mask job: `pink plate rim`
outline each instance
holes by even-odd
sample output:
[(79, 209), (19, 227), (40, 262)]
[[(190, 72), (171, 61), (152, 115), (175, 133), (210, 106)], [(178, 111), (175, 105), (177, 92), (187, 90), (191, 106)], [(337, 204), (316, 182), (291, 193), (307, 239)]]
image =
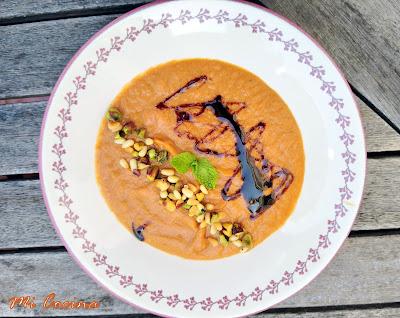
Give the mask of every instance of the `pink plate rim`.
[[(91, 37), (74, 55), (63, 70), (52, 91), (45, 110), (42, 122), (39, 145), (39, 156), (38, 160), (39, 164), (40, 186), (46, 207), (53, 226), (56, 230), (58, 235), (72, 258), (86, 273), (90, 277), (99, 285), (100, 285), (115, 297), (130, 305), (143, 310), (160, 316), (169, 317), (169, 316), (143, 308), (132, 302), (118, 295), (110, 289), (107, 285), (100, 282), (83, 264), (73, 252), (62, 235), (58, 226), (55, 221), (52, 210), (51, 210), (46, 193), (43, 178), (43, 164), (42, 160), (43, 140), (45, 126), (49, 109), (54, 97), (55, 93), (68, 70), (84, 49), (94, 41), (98, 37), (112, 26), (118, 22), (133, 14), (146, 8), (159, 5), (170, 1), (166, 0), (158, 0), (151, 3), (143, 5), (128, 12), (122, 15), (102, 28)], [(349, 85), (342, 72), (334, 61), (325, 50), (312, 37), (293, 22), (269, 9), (257, 4), (252, 3), (242, 0), (230, 0), (233, 2), (237, 2), (263, 10), (275, 16), (291, 25), (305, 35), (311, 42), (315, 44), (335, 68), (345, 83), (347, 89), (352, 97), (354, 105), (356, 105), (359, 121), (362, 122), (359, 107), (355, 100), (354, 96)], [(280, 301), (280, 302), (297, 293), (313, 281), (325, 268), (333, 259), (343, 245), (343, 242), (334, 255), (330, 259), (326, 265), (302, 288)], [(247, 314), (256, 314), (278, 304), (276, 303), (261, 310)], [(362, 137), (365, 145), (365, 135), (364, 128), (361, 129)], [(353, 225), (357, 214), (355, 214), (351, 224)], [(364, 174), (363, 184), (365, 184), (366, 175)], [(367, 159), (365, 151), (365, 167)], [(351, 229), (351, 227), (346, 236), (347, 237)]]

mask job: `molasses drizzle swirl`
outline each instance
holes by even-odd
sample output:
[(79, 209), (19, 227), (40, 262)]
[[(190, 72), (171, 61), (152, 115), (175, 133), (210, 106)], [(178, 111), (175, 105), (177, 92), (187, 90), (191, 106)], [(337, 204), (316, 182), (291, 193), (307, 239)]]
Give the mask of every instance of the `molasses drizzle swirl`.
[[(289, 187), (293, 180), (293, 173), (266, 160), (260, 139), (266, 127), (265, 122), (260, 122), (253, 126), (245, 133), (238, 122), (237, 115), (248, 106), (244, 103), (224, 101), (221, 95), (216, 96), (212, 101), (182, 104), (175, 106), (167, 106), (167, 102), (176, 96), (184, 93), (189, 89), (200, 86), (206, 83), (208, 79), (205, 74), (191, 80), (157, 105), (158, 110), (171, 109), (175, 111), (177, 124), (174, 130), (179, 137), (185, 137), (194, 142), (194, 146), (197, 151), (210, 155), (221, 157), (237, 157), (239, 163), (221, 191), (222, 198), (227, 201), (233, 200), (242, 195), (246, 201), (251, 218), (255, 218), (274, 204)], [(234, 132), (235, 140), (235, 149), (231, 152), (221, 152), (206, 146), (224, 135), (228, 131)], [(183, 131), (179, 129), (185, 123), (194, 123), (210, 127), (209, 131), (200, 138), (196, 136), (189, 130)], [(211, 110), (218, 120), (218, 124), (194, 122), (196, 118), (203, 114), (207, 110)], [(234, 191), (230, 191), (235, 178), (240, 174), (243, 181), (241, 188)], [(230, 109), (237, 107), (237, 110)]]

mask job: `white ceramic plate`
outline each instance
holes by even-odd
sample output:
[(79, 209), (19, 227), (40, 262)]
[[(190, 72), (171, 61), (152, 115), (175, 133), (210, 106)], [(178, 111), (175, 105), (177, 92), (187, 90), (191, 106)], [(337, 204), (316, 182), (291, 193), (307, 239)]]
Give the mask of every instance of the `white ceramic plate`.
[[(292, 24), (268, 10), (241, 2), (185, 0), (152, 4), (133, 11), (112, 22), (89, 40), (72, 59), (60, 77), (52, 93), (44, 118), (41, 135), (40, 170), (43, 194), (53, 223), (71, 255), (88, 274), (113, 294), (129, 303), (160, 315), (187, 317), (224, 317), (241, 316), (264, 310), (290, 296), (305, 286), (328, 264), (344, 241), (355, 218), (362, 195), (366, 166), (364, 137), (359, 113), (348, 85), (338, 69), (324, 51), (307, 35)], [(112, 99), (131, 78), (152, 66), (174, 59), (194, 57), (215, 58), (241, 66), (257, 75), (281, 95), (292, 111), (302, 132), (306, 156), (306, 165), (303, 189), (295, 211), (283, 227), (250, 252), (214, 261), (200, 261), (186, 260), (164, 253), (136, 240), (124, 229), (109, 210), (96, 185), (94, 166), (95, 141), (100, 121)]]

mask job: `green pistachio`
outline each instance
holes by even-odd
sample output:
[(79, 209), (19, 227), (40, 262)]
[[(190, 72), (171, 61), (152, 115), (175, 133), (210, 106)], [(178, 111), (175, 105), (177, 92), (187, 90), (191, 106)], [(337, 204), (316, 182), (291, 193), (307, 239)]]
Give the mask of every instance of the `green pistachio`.
[(138, 151), (133, 151), (131, 154), (133, 158), (138, 158), (139, 156), (139, 155)]
[(184, 207), (182, 208), (189, 210), (191, 207), (191, 205), (186, 204), (182, 206)]
[(146, 130), (143, 128), (139, 129), (138, 128), (135, 132), (138, 138), (144, 139), (145, 138)]
[(214, 223), (219, 222), (220, 218), (218, 213), (213, 213), (211, 216), (211, 223)]
[(125, 137), (131, 135), (133, 131), (134, 125), (132, 122), (129, 122), (125, 124), (124, 125), (122, 129), (122, 132), (124, 136)]
[(117, 131), (114, 136), (114, 139), (124, 139), (123, 133), (120, 133), (123, 131), (119, 130), (121, 131)]
[(165, 150), (161, 150), (158, 154), (157, 156), (157, 160), (159, 163), (163, 163), (168, 160), (168, 151)]
[(251, 247), (253, 242), (252, 237), (252, 236), (248, 233), (244, 235), (242, 239), (242, 243), (244, 247), (248, 247), (249, 248)]
[(219, 243), (225, 247), (228, 245), (228, 241), (224, 235), (222, 233), (219, 237)]
[(116, 108), (112, 107), (107, 111), (106, 116), (107, 120), (112, 121), (120, 121), (122, 119), (122, 115), (120, 111)]
[(155, 160), (157, 155), (156, 150), (154, 149), (150, 149), (147, 153), (148, 156), (150, 160)]

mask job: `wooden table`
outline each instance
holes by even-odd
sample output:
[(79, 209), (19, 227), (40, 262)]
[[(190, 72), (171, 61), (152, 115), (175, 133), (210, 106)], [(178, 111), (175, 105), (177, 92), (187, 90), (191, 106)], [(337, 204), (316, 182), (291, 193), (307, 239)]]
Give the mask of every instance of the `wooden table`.
[[(74, 53), (93, 33), (123, 13), (148, 1), (126, 0), (24, 0), (1, 0), (0, 5), (0, 266), (0, 316), (65, 315), (73, 316), (100, 315), (147, 317), (151, 316), (133, 308), (112, 297), (92, 281), (70, 258), (51, 226), (39, 188), (37, 154), (40, 125), (49, 94), (63, 68)], [(350, 236), (334, 260), (318, 278), (302, 291), (258, 317), (400, 317), (400, 64), (400, 2), (396, 0), (262, 0), (265, 5), (297, 23), (314, 37), (328, 50), (347, 76), (361, 110), (366, 131), (368, 155), (368, 174), (363, 203)], [(8, 309), (8, 299), (14, 295), (34, 295), (39, 299), (53, 291), (62, 299), (99, 299), (102, 307), (95, 311), (46, 311), (26, 309)]]

